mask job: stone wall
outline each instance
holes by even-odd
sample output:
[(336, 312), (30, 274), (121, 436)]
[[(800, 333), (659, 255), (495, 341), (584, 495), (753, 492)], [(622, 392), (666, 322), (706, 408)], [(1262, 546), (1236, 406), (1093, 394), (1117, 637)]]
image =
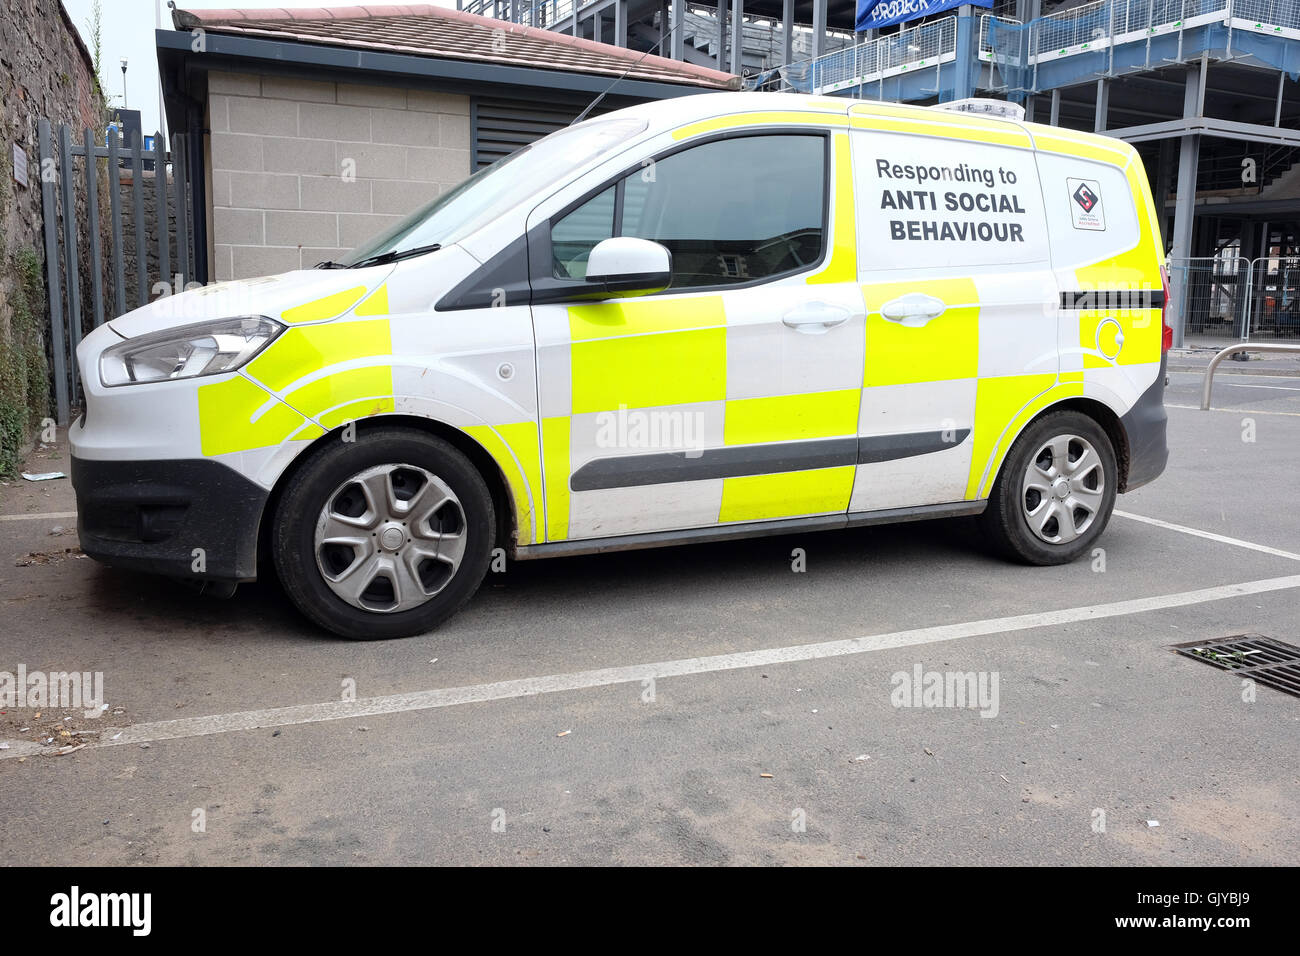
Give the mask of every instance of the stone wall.
[[(154, 170), (142, 170), (141, 183), (145, 247), (144, 280), (146, 299), (150, 301), (158, 297), (153, 287), (160, 281), (169, 283), (171, 294), (182, 290), (175, 275), (181, 271), (175, 224), (175, 182), (168, 176), (166, 190), (165, 220), (160, 220), (157, 212), (156, 179)], [(121, 172), (119, 189), (122, 227), (122, 249), (127, 311), (138, 306), (138, 284), (139, 266), (135, 236), (135, 224), (133, 171), (125, 169)], [(170, 275), (162, 276), (158, 244), (160, 227), (167, 229)], [(109, 255), (107, 246), (103, 254)]]
[[(44, 364), (49, 362), (48, 307), (43, 296), (30, 295), (30, 275), (45, 275), (37, 123), (41, 117), (79, 129), (102, 130), (104, 114), (90, 58), (59, 0), (0, 0), (0, 470), (10, 469), (18, 448), (30, 435), (30, 425), (52, 411), (48, 382), (43, 389)], [(14, 145), (27, 155), (28, 185), (22, 186), (14, 180)], [(79, 243), (84, 296), (89, 296), (89, 252), (84, 241)], [(85, 210), (84, 194), (78, 194), (77, 221), (84, 236)], [(42, 365), (40, 375), (18, 373), (19, 368), (31, 373), (34, 365)]]
[(470, 175), (469, 101), (467, 96), (251, 75), (214, 73), (209, 75), (214, 273), (216, 280), (251, 277), (310, 267), (320, 260), (336, 258)]

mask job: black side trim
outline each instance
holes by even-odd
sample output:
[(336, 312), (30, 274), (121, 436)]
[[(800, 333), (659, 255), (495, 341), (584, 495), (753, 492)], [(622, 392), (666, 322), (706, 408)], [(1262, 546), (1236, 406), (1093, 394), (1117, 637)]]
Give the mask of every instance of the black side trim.
[(924, 520), (979, 515), (985, 511), (988, 503), (987, 499), (889, 509), (867, 512), (856, 512), (847, 514), (847, 526), (852, 528)]
[(970, 434), (970, 429), (961, 429), (951, 433), (935, 431), (862, 438), (836, 438), (784, 443), (736, 446), (692, 452), (671, 452), (597, 459), (582, 466), (570, 477), (571, 491), (582, 491), (777, 473), (850, 465), (876, 463), (929, 454), (961, 445)]
[(857, 462), (861, 464), (882, 462), (928, 454), (949, 449), (961, 445), (972, 432), (969, 428), (950, 431), (937, 431), (859, 438)]
[(657, 293), (667, 289), (671, 282), (671, 272), (630, 274), (604, 280), (589, 277), (586, 281), (591, 287), (599, 290), (608, 297), (626, 293), (634, 293), (640, 295)]
[(445, 311), (527, 304), (531, 298), (528, 276), (528, 244), (526, 236), (519, 236), (443, 296), (435, 306), (435, 311)]
[(1060, 309), (1074, 311), (1090, 310), (1113, 311), (1163, 308), (1166, 299), (1163, 290), (1067, 290), (1060, 293)]
[(795, 471), (855, 464), (858, 441), (854, 437), (779, 444), (737, 446), (693, 452), (676, 452), (597, 459), (582, 466), (571, 476), (570, 485), (573, 492)]
[(681, 530), (574, 540), (523, 546), (516, 550), (516, 560), (584, 555), (713, 542), (798, 532), (837, 530), (854, 527), (976, 515), (985, 511), (987, 500), (978, 500), (856, 513), (824, 515), (733, 524)]

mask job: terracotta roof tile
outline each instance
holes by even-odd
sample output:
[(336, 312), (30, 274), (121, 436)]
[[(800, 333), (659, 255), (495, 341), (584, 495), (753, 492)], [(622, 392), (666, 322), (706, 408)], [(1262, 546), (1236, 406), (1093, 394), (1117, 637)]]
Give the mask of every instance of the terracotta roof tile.
[(178, 30), (199, 27), (209, 31), (472, 61), (613, 76), (627, 75), (629, 79), (673, 83), (713, 89), (739, 89), (741, 79), (731, 74), (547, 30), (526, 27), (491, 18), (425, 4), (409, 5), (371, 5), (364, 6), (307, 8), (172, 10), (173, 23)]

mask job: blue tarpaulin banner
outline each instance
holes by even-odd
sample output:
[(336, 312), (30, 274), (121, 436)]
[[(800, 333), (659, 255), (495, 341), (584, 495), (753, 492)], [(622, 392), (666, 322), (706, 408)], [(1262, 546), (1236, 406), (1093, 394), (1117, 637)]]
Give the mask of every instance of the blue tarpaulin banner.
[(857, 0), (855, 30), (860, 31), (903, 23), (924, 16), (950, 10), (969, 2), (975, 7), (988, 8), (992, 7), (992, 0)]

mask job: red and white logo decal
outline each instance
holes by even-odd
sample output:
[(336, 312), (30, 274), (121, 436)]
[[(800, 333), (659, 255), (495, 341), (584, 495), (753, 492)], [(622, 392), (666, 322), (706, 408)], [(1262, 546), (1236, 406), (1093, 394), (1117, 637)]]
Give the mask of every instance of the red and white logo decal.
[(1067, 184), (1070, 194), (1070, 207), (1075, 229), (1099, 231), (1106, 229), (1102, 199), (1099, 184), (1095, 181), (1076, 179), (1067, 179)]

